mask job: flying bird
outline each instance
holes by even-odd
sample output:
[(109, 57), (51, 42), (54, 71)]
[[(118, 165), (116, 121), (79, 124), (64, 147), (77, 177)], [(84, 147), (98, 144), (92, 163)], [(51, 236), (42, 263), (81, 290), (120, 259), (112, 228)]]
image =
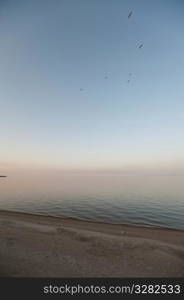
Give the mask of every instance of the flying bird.
[(143, 44), (142, 44), (137, 48), (141, 49), (143, 46)]
[(105, 76), (104, 79), (108, 79), (108, 76)]
[(126, 82), (129, 83), (130, 83), (130, 79)]
[(132, 12), (131, 10), (128, 16), (129, 19), (132, 15)]
[(129, 73), (129, 76), (132, 76), (132, 73)]
[(80, 87), (80, 91), (83, 91), (85, 89), (81, 88)]

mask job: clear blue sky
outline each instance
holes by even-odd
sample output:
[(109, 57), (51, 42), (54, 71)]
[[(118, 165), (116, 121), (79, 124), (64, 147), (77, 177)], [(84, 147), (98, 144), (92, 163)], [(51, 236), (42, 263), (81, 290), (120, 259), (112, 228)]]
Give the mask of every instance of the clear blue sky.
[[(183, 36), (184, 20), (184, 2), (179, 0), (112, 0), (22, 0), (0, 1), (0, 136), (1, 140), (0, 155), (1, 166), (11, 165), (76, 169), (94, 168), (101, 169), (160, 167), (173, 168), (173, 170), (184, 169), (184, 40)], [(132, 11), (132, 17), (128, 18), (129, 11)], [(142, 48), (138, 48), (140, 44), (144, 44)]]

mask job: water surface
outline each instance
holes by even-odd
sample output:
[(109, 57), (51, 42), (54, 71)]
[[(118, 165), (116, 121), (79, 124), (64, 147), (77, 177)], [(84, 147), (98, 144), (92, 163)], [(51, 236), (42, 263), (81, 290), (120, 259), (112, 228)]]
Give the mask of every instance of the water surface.
[(117, 174), (87, 174), (52, 172), (54, 173), (32, 172), (29, 173), (8, 174), (8, 178), (0, 178), (0, 209), (4, 209), (42, 214), (57, 216), (70, 216), (79, 218), (117, 223), (140, 224), (184, 229), (184, 176), (128, 176)]

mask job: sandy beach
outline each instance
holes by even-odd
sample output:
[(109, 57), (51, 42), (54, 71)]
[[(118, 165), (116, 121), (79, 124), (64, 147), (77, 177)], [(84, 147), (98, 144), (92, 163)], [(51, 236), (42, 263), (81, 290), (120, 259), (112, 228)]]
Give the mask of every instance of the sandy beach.
[(118, 225), (85, 221), (68, 218), (53, 217), (23, 213), (6, 211), (0, 211), (0, 276), (3, 277), (184, 277), (184, 230), (174, 230), (162, 228), (158, 228), (124, 225)]

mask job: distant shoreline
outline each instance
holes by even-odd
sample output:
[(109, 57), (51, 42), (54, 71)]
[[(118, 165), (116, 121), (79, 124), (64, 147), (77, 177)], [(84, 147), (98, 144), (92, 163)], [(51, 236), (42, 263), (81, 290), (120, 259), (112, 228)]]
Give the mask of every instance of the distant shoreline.
[(170, 229), (116, 224), (92, 222), (69, 218), (46, 216), (42, 215), (0, 210), (1, 241), (0, 248), (1, 265), (0, 270), (0, 276), (15, 277), (123, 277), (184, 277), (184, 230), (174, 230)]

